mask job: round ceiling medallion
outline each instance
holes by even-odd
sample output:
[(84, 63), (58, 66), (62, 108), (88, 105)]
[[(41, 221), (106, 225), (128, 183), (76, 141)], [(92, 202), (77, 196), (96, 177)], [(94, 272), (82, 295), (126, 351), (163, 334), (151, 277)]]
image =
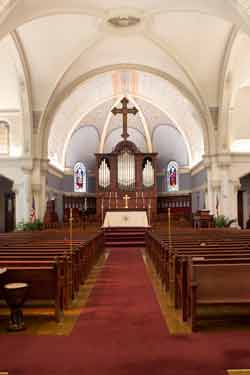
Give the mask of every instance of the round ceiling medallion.
[(121, 28), (125, 28), (129, 27), (134, 26), (140, 23), (140, 18), (132, 16), (116, 16), (118, 17), (113, 17), (109, 19), (108, 20), (108, 21), (112, 26)]

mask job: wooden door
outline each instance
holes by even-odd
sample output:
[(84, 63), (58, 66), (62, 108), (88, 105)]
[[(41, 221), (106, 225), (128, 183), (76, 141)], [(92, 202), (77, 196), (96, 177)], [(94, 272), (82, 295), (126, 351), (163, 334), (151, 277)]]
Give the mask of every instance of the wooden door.
[(238, 222), (239, 226), (243, 229), (244, 225), (243, 206), (243, 191), (238, 191)]
[(9, 193), (5, 193), (5, 232), (10, 232), (14, 230), (15, 228), (15, 193), (11, 192)]

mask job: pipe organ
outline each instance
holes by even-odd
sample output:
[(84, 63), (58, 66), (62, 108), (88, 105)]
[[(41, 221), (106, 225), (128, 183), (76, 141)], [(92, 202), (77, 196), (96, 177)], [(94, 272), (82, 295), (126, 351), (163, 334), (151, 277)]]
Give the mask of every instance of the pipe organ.
[(135, 167), (135, 156), (129, 150), (125, 149), (119, 154), (117, 159), (118, 163), (117, 173), (118, 175), (118, 186), (119, 190), (127, 192), (128, 191), (134, 191), (135, 189), (136, 184)]
[(129, 209), (148, 209), (150, 206), (151, 215), (156, 215), (157, 205), (156, 172), (156, 153), (141, 153), (133, 142), (125, 140), (117, 144), (113, 152), (106, 154), (96, 154), (97, 185), (96, 183), (97, 213), (99, 217), (103, 216), (106, 210), (111, 209), (120, 209), (125, 207), (124, 197), (128, 195), (128, 205)]
[(146, 158), (142, 173), (143, 175), (143, 185), (147, 188), (149, 188), (153, 186), (155, 181), (154, 176), (155, 173), (152, 161), (153, 160), (147, 159)]
[(108, 190), (110, 185), (110, 169), (108, 161), (108, 159), (104, 157), (101, 161), (99, 168), (99, 184), (100, 188), (104, 190)]

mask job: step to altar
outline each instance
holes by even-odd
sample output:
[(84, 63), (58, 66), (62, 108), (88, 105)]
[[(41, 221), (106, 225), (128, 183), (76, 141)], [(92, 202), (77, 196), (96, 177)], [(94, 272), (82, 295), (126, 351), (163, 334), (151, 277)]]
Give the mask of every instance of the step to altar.
[(140, 229), (136, 228), (109, 228), (104, 231), (105, 242), (105, 246), (108, 248), (127, 247), (145, 247), (145, 235), (146, 231), (144, 228)]

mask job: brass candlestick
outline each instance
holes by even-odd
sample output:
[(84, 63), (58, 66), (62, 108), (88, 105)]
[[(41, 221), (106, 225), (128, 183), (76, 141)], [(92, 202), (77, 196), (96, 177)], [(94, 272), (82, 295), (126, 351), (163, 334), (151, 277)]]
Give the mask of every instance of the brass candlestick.
[(141, 194), (143, 206), (144, 209), (145, 207), (144, 195), (143, 191)]
[(104, 217), (104, 203), (102, 198), (101, 205), (101, 225), (103, 225)]
[(110, 192), (109, 195), (109, 209), (111, 209), (111, 204), (112, 192)]
[(118, 200), (117, 191), (115, 194), (116, 208), (117, 210), (118, 206)]
[(149, 225), (151, 225), (151, 201), (150, 199), (148, 206), (148, 217)]
[(69, 224), (70, 244), (70, 252), (72, 255), (73, 251), (73, 210), (74, 209), (70, 208), (70, 215)]
[(169, 273), (169, 278), (170, 298), (171, 303), (172, 307), (174, 304), (174, 300), (175, 286), (175, 282), (174, 278), (175, 278), (174, 260), (172, 244), (171, 222), (171, 208), (168, 208), (168, 242), (169, 260), (169, 264), (170, 268)]

